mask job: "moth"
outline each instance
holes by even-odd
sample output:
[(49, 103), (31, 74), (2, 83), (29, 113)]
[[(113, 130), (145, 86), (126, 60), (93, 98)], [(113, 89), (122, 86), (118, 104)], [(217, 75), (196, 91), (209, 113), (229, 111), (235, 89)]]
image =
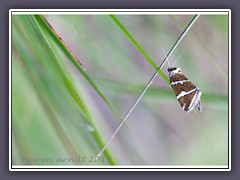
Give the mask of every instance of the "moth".
[(194, 85), (186, 76), (184, 76), (180, 69), (180, 68), (173, 67), (169, 67), (167, 70), (169, 73), (169, 75), (171, 86), (181, 106), (184, 111), (189, 112), (195, 108), (200, 112), (202, 112), (201, 104), (201, 100), (200, 100), (202, 92), (201, 92), (199, 88)]

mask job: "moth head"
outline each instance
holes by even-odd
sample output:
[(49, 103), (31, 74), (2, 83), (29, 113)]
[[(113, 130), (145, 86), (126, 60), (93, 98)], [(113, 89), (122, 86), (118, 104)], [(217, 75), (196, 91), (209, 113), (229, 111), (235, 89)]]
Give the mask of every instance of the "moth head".
[(171, 67), (166, 70), (170, 73), (168, 74), (173, 74), (182, 73), (180, 69), (181, 68)]

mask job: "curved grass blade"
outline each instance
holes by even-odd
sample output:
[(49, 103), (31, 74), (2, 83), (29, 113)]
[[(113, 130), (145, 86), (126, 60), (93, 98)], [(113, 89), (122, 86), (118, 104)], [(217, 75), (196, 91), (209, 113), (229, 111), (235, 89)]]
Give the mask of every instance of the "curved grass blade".
[(122, 117), (121, 116), (117, 111), (111, 104), (100, 90), (94, 82), (87, 74), (82, 67), (71, 53), (62, 42), (59, 38), (52, 30), (45, 21), (40, 15), (34, 15), (34, 17), (36, 21), (41, 29), (46, 34), (48, 34), (48, 37), (52, 38), (53, 41), (58, 45), (61, 50), (82, 75), (92, 87), (102, 99), (112, 111), (117, 117), (120, 121), (122, 121)]
[(43, 18), (48, 25), (52, 30), (54, 33), (62, 43), (69, 52), (75, 59), (84, 70), (86, 71), (86, 70), (81, 62), (73, 52), (64, 41), (58, 34), (52, 26), (47, 20), (44, 16)]
[[(81, 95), (78, 93), (77, 92), (75, 87), (74, 86), (74, 82), (73, 84), (70, 77), (67, 73), (67, 69), (66, 69), (61, 61), (56, 49), (54, 46), (53, 42), (47, 38), (47, 36), (42, 30), (40, 26), (39, 28), (40, 32), (41, 32), (44, 39), (49, 48), (49, 51), (53, 53), (51, 53), (53, 57), (53, 61), (56, 61), (55, 65), (60, 67), (59, 68), (63, 71), (59, 71), (63, 73), (61, 75), (69, 91), (72, 95), (75, 101), (78, 105), (81, 110), (83, 111), (86, 118), (91, 125), (95, 130), (91, 132), (93, 136), (100, 148), (103, 147), (104, 144), (101, 137), (96, 128), (93, 122), (93, 120), (88, 110), (88, 108), (82, 100)], [(113, 165), (116, 164), (112, 158), (109, 152), (107, 151), (105, 154), (105, 156), (109, 163)]]
[[(15, 100), (13, 111), (13, 116), (17, 117), (15, 119), (16, 123), (14, 126), (22, 128), (21, 123), (22, 118), (20, 117), (18, 112), (24, 112), (24, 107), (26, 110), (26, 105), (28, 101), (19, 100), (18, 95), (23, 99), (27, 97), (29, 92), (33, 91), (38, 99), (38, 103), (41, 105), (38, 109), (38, 119), (42, 114), (41, 109), (43, 109), (46, 120), (53, 127), (51, 133), (56, 134), (58, 138), (54, 140), (61, 142), (61, 146), (59, 151), (63, 151), (64, 148), (71, 157), (76, 157), (79, 151), (84, 151), (85, 148), (76, 149), (72, 134), (67, 133), (61, 123), (62, 115), (64, 115), (65, 110), (69, 105), (74, 110), (81, 113), (75, 114), (71, 117), (67, 115), (68, 121), (63, 121), (67, 123), (72, 123), (70, 118), (75, 119), (84, 119), (84, 122), (77, 120), (78, 123), (82, 123), (84, 125), (90, 125), (95, 130), (87, 131), (87, 136), (81, 138), (93, 138), (95, 143), (89, 143), (89, 147), (97, 148), (92, 151), (98, 151), (104, 144), (101, 137), (96, 128), (87, 106), (82, 99), (81, 94), (77, 92), (73, 82), (68, 74), (67, 68), (64, 67), (61, 57), (56, 50), (56, 45), (49, 39), (45, 38), (44, 34), (38, 26), (33, 16), (17, 16), (13, 18), (14, 29), (12, 33), (13, 40), (12, 53), (13, 54), (12, 61), (13, 65), (15, 68), (15, 77), (19, 77), (19, 79), (14, 79), (13, 82), (13, 100)], [(105, 157), (109, 164), (116, 164), (109, 153), (106, 150)], [(22, 131), (28, 138), (30, 134), (24, 127)], [(29, 87), (24, 84), (25, 76), (29, 83)], [(27, 118), (29, 114), (34, 113), (30, 107), (29, 111), (26, 116)], [(15, 135), (18, 134), (22, 139), (22, 135), (14, 131)], [(20, 89), (24, 88), (24, 93), (22, 94)], [(71, 99), (73, 103), (66, 104)], [(67, 96), (62, 94), (63, 92), (67, 92)], [(37, 122), (36, 118), (32, 119), (32, 121)], [(17, 147), (24, 152), (20, 146)], [(35, 149), (35, 144), (31, 148)], [(38, 128), (36, 126), (30, 129)], [(31, 139), (29, 137), (27, 144)], [(34, 103), (32, 107), (36, 107)], [(43, 128), (39, 128), (40, 132)], [(42, 154), (41, 150), (38, 151)]]

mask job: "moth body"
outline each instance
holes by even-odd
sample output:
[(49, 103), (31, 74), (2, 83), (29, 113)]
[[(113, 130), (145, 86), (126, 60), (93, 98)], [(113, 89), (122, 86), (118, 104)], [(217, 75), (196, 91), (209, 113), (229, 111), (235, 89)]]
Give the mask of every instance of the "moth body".
[(180, 69), (181, 68), (171, 67), (169, 69), (168, 67), (169, 76), (171, 84), (171, 86), (181, 106), (184, 111), (189, 112), (195, 108), (200, 112), (202, 111), (200, 98), (202, 93), (199, 88), (194, 85), (186, 76), (184, 76)]

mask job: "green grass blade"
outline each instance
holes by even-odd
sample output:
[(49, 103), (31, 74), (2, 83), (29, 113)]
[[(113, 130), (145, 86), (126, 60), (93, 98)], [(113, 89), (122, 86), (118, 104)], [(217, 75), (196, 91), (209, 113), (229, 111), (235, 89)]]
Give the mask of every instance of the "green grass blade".
[[(168, 84), (170, 84), (169, 80), (166, 77), (160, 70), (163, 66), (166, 61), (171, 54), (176, 48), (186, 34), (197, 19), (199, 16), (200, 15), (195, 15), (184, 30), (175, 43), (159, 67), (157, 67), (156, 71), (147, 84), (135, 101), (129, 110), (124, 117), (123, 120), (118, 126), (114, 132), (106, 143), (102, 150), (101, 150), (97, 156), (99, 158), (105, 150), (110, 144), (113, 139), (120, 129), (121, 127), (126, 121), (128, 117), (132, 112), (148, 89), (154, 80), (157, 76), (158, 72)], [(115, 16), (111, 15), (111, 17), (123, 31), (132, 42), (140, 51), (142, 53), (146, 54), (140, 46), (128, 32), (121, 23), (117, 20)], [(150, 57), (149, 59), (146, 59), (149, 61)], [(162, 73), (164, 76), (161, 75)], [(155, 64), (154, 67), (155, 69)]]
[(110, 17), (123, 32), (128, 38), (132, 43), (145, 58), (154, 69), (157, 70), (161, 77), (170, 85), (169, 79), (165, 76), (165, 75), (158, 67), (154, 62), (147, 54), (139, 44), (127, 30), (117, 18), (117, 17), (113, 15), (109, 15)]
[(34, 16), (34, 17), (36, 21), (41, 29), (41, 30), (45, 32), (45, 34), (48, 34), (48, 37), (52, 38), (53, 41), (58, 45), (61, 50), (66, 56), (82, 75), (92, 87), (102, 99), (112, 111), (117, 117), (121, 122), (122, 117), (107, 99), (94, 82), (87, 74), (84, 70), (79, 64), (69, 51), (62, 43), (61, 41), (51, 29), (41, 16), (37, 15)]
[[(13, 18), (14, 29), (13, 34), (13, 61), (12, 59), (13, 67), (13, 124), (14, 128), (13, 135), (16, 141), (19, 136), (22, 140), (25, 136), (27, 140), (23, 142), (24, 144), (13, 149), (18, 149), (21, 154), (35, 157), (42, 153), (41, 149), (34, 150), (35, 146), (30, 143), (31, 141), (36, 142), (36, 136), (42, 137), (46, 135), (50, 141), (56, 136), (55, 142), (55, 146), (44, 148), (49, 149), (49, 153), (58, 151), (53, 151), (56, 146), (58, 140), (61, 145), (59, 151), (65, 151), (72, 157), (76, 157), (79, 152), (86, 153), (93, 151), (96, 151), (90, 155), (93, 156), (103, 145), (102, 138), (96, 128), (87, 106), (83, 100), (81, 93), (78, 93), (69, 75), (67, 70), (64, 66), (63, 61), (56, 51), (56, 45), (48, 36), (39, 26), (36, 22), (34, 16), (17, 16)], [(85, 126), (90, 125), (95, 130), (91, 131), (87, 131), (85, 134), (81, 132), (84, 136), (78, 138), (81, 143), (76, 143), (78, 139), (74, 138), (74, 132), (82, 131), (76, 126), (70, 130), (73, 132), (69, 133), (66, 128), (72, 123), (76, 121), (80, 124)], [(31, 95), (35, 93), (37, 100), (36, 104), (40, 104), (41, 107), (37, 108), (37, 111), (33, 110), (26, 111), (26, 105), (31, 99), (23, 101), (23, 99)], [(21, 122), (28, 117), (34, 125), (40, 118), (42, 123), (46, 121), (43, 127), (32, 125), (30, 133), (28, 128), (24, 126), (24, 122)], [(105, 157), (109, 164), (116, 164), (109, 152), (105, 152)], [(82, 141), (86, 141), (89, 147), (81, 147)], [(28, 155), (27, 149), (28, 145), (32, 151), (32, 155)], [(49, 133), (46, 129), (48, 128), (47, 124), (49, 123), (52, 129)], [(36, 114), (36, 117), (32, 118), (30, 114)], [(92, 147), (91, 151), (86, 151), (86, 149), (90, 147)], [(41, 130), (45, 130), (45, 135), (42, 134)], [(35, 103), (30, 102), (33, 107), (35, 107)], [(25, 114), (26, 117), (21, 117), (21, 114)], [(34, 132), (35, 128), (40, 132)], [(54, 153), (54, 157), (59, 154)], [(44, 113), (40, 112), (42, 108)], [(45, 146), (45, 140), (42, 144)], [(91, 139), (90, 144), (88, 141)], [(47, 116), (43, 118), (42, 116)]]
[[(90, 114), (88, 110), (88, 108), (82, 101), (81, 95), (77, 93), (76, 89), (71, 81), (70, 77), (71, 76), (67, 75), (67, 70), (63, 65), (59, 58), (58, 57), (56, 48), (54, 46), (54, 42), (51, 41), (51, 38), (49, 42), (46, 34), (42, 31), (40, 26), (39, 28), (45, 40), (47, 45), (49, 46), (51, 51), (52, 51), (54, 57), (56, 57), (52, 59), (58, 61), (56, 64), (56, 66), (58, 65), (62, 66), (60, 68), (64, 70), (63, 78), (65, 81), (69, 91), (73, 96), (75, 100), (81, 109), (83, 110), (84, 114), (91, 125), (92, 126), (96, 129)], [(99, 145), (101, 148), (104, 145), (101, 137), (97, 130), (96, 130), (92, 132), (92, 133), (96, 141)], [(115, 164), (115, 163), (110, 154), (108, 150), (105, 154), (105, 156), (110, 164)]]

